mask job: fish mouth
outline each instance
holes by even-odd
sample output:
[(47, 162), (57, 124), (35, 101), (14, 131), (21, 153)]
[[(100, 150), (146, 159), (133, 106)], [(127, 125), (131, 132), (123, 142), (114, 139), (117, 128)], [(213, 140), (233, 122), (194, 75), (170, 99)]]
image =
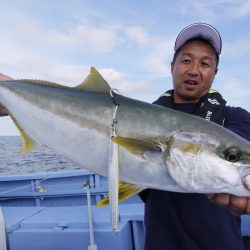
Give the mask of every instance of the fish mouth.
[(242, 175), (241, 180), (242, 178), (242, 182), (245, 188), (249, 191), (250, 191), (250, 171), (249, 169), (247, 173), (244, 173), (244, 175)]
[(250, 191), (250, 175), (245, 176), (242, 180), (242, 184), (243, 182), (244, 187)]

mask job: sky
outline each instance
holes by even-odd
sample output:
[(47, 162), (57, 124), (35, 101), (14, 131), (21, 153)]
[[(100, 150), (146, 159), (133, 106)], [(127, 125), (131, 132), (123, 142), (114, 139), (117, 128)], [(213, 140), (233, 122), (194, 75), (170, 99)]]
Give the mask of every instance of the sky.
[[(152, 102), (165, 91), (172, 88), (172, 81), (170, 67), (172, 58), (175, 39), (179, 32), (187, 25), (197, 22), (204, 22), (213, 25), (221, 34), (223, 45), (219, 68), (213, 87), (221, 93), (230, 106), (241, 106), (250, 112), (250, 60), (247, 59), (250, 54), (250, 1), (246, 0), (154, 0), (125, 0), (34, 0), (10, 0), (1, 2), (0, 15), (0, 72), (17, 79), (39, 79), (52, 81), (69, 86), (75, 86), (82, 82), (88, 73), (91, 66), (95, 67), (103, 76), (112, 88), (118, 89), (123, 95), (148, 102)], [(0, 118), (0, 135), (19, 135), (17, 130), (9, 117)]]

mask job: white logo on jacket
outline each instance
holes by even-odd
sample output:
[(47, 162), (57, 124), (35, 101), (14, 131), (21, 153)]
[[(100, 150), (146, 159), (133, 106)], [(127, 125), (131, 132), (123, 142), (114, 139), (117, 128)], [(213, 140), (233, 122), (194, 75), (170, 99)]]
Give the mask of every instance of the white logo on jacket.
[(220, 103), (215, 99), (208, 98), (208, 100), (211, 104), (220, 105)]
[(210, 121), (212, 113), (212, 111), (208, 111), (205, 119), (209, 121)]

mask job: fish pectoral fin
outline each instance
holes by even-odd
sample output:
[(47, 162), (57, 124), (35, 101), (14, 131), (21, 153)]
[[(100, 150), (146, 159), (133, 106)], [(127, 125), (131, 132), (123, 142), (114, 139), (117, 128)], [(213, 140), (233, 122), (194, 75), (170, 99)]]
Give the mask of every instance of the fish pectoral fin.
[(140, 140), (132, 138), (122, 137), (112, 137), (112, 141), (116, 143), (121, 146), (125, 147), (128, 151), (134, 154), (141, 154), (146, 151), (160, 151), (160, 147), (159, 149), (156, 144), (152, 141)]
[(110, 93), (110, 87), (108, 84), (97, 70), (93, 67), (91, 67), (90, 72), (86, 79), (79, 85), (75, 87), (77, 89), (89, 91), (106, 93)]
[(11, 113), (10, 116), (17, 128), (20, 133), (21, 136), (23, 141), (23, 145), (21, 149), (20, 148), (20, 153), (24, 154), (29, 152), (36, 148), (38, 146), (36, 142), (27, 135), (27, 134), (22, 128), (17, 121), (12, 115)]
[[(119, 182), (119, 202), (121, 202), (128, 199), (133, 196), (137, 194), (146, 188), (139, 186), (131, 184), (124, 182)], [(107, 194), (102, 200), (97, 203), (97, 205), (98, 207), (105, 206), (109, 204), (109, 195)]]

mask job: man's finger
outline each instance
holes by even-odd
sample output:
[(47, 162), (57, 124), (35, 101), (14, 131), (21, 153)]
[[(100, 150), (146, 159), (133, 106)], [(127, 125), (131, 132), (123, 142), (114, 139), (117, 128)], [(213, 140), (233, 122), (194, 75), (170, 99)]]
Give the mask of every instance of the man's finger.
[(214, 199), (215, 202), (219, 205), (223, 207), (228, 208), (230, 204), (230, 195), (228, 194), (217, 194)]
[(8, 111), (0, 104), (0, 116), (7, 116), (8, 115)]
[(248, 203), (248, 198), (243, 197), (231, 196), (230, 203), (230, 207), (231, 211), (235, 214), (240, 215), (244, 213), (246, 213), (246, 211)]
[(246, 211), (244, 211), (248, 214), (250, 214), (250, 199), (248, 197)]

